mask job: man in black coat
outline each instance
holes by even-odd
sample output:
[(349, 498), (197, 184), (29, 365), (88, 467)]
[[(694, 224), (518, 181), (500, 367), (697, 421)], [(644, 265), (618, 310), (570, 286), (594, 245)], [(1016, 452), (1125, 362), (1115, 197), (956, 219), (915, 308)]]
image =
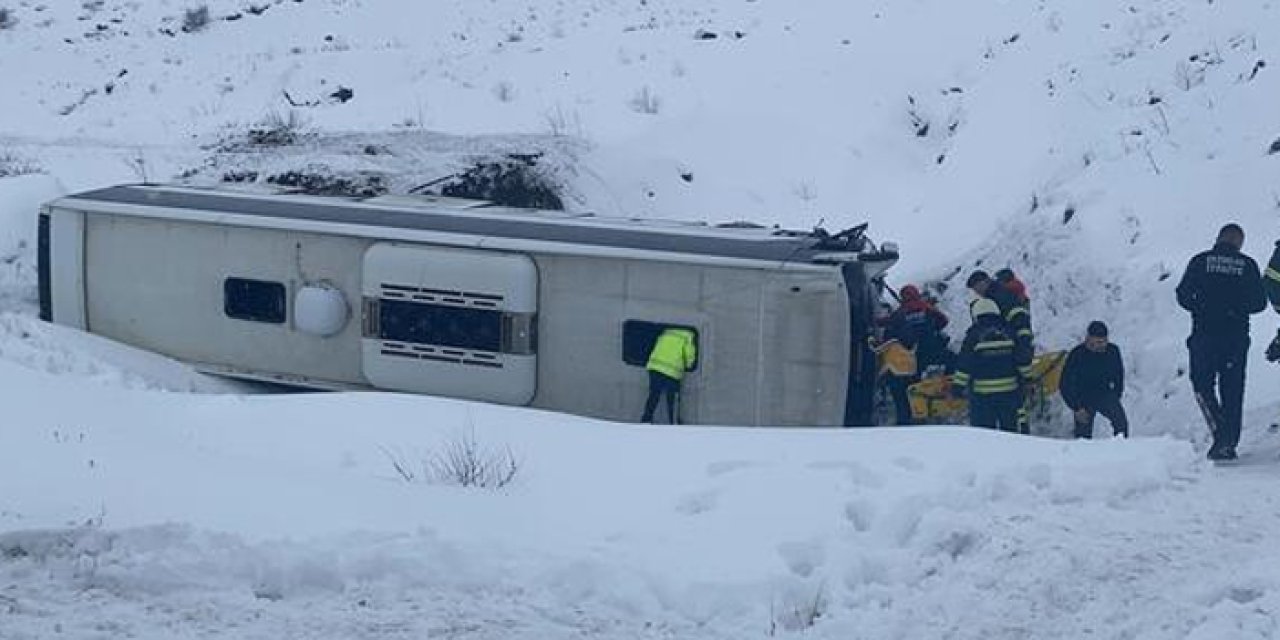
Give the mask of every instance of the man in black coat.
[(1062, 397), (1074, 414), (1075, 438), (1092, 438), (1094, 420), (1098, 413), (1109, 419), (1115, 436), (1128, 436), (1128, 422), (1121, 400), (1124, 390), (1124, 372), (1120, 350), (1117, 346), (1109, 342), (1107, 325), (1099, 321), (1093, 321), (1088, 326), (1086, 340), (1071, 351), (1064, 366), (1060, 388)]
[(1179, 305), (1192, 314), (1193, 328), (1187, 342), (1190, 358), (1190, 377), (1197, 400), (1213, 433), (1213, 443), (1207, 456), (1213, 460), (1231, 460), (1236, 458), (1236, 448), (1240, 437), (1249, 335), (1249, 316), (1265, 310), (1267, 300), (1256, 261), (1241, 252), (1244, 242), (1244, 232), (1238, 224), (1228, 224), (1221, 229), (1214, 247), (1192, 257), (1176, 290)]

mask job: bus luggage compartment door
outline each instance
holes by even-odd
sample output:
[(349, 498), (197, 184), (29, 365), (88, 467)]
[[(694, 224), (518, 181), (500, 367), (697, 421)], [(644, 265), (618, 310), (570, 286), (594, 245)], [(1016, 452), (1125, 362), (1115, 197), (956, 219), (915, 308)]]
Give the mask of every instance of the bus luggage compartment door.
[(370, 247), (364, 255), (362, 283), (363, 308), (362, 354), (364, 375), (374, 387), (518, 405), (531, 403), (536, 390), (536, 341), (537, 267), (529, 256), (501, 252), (382, 243)]

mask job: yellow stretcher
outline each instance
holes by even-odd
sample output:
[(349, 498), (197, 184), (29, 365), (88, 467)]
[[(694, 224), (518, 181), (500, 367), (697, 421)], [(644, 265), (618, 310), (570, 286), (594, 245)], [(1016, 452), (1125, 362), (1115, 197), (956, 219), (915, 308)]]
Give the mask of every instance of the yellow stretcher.
[[(967, 422), (968, 405), (965, 399), (951, 395), (951, 376), (944, 375), (924, 379), (908, 388), (908, 395), (913, 416), (917, 423), (928, 424), (963, 424)], [(1032, 393), (1027, 407), (1032, 419), (1044, 415), (1047, 408), (1047, 400), (1059, 390), (1063, 368), (1067, 354), (1066, 350), (1039, 354), (1032, 361), (1031, 384)]]

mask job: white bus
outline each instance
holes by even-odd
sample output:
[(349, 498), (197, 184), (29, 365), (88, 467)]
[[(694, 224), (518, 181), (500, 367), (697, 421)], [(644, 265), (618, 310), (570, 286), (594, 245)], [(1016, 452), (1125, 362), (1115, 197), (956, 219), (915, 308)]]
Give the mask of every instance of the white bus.
[(898, 259), (894, 247), (877, 248), (862, 235), (865, 225), (838, 234), (597, 217), (593, 215), (494, 206), (486, 202), (425, 196), (329, 197), (242, 188), (138, 185), (113, 187), (64, 197), (44, 206), (39, 215), (39, 285), (42, 318), (176, 358), (209, 373), (316, 388), (396, 390), (535, 407), (619, 421), (638, 420), (647, 392), (646, 359), (657, 334), (667, 326), (693, 329), (700, 357), (683, 384), (682, 419), (687, 423), (738, 425), (852, 425), (869, 423), (876, 366), (865, 345), (882, 273)]

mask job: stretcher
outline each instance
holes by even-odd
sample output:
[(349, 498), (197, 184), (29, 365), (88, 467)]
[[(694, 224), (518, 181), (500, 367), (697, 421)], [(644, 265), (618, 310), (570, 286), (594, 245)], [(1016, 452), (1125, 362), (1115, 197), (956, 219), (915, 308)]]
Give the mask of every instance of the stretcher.
[[(968, 420), (968, 404), (966, 399), (954, 395), (951, 390), (951, 375), (939, 375), (925, 378), (907, 389), (913, 417), (918, 424), (965, 424)], [(1049, 398), (1058, 393), (1068, 351), (1054, 351), (1037, 355), (1032, 361), (1027, 408), (1033, 422), (1047, 415)]]

